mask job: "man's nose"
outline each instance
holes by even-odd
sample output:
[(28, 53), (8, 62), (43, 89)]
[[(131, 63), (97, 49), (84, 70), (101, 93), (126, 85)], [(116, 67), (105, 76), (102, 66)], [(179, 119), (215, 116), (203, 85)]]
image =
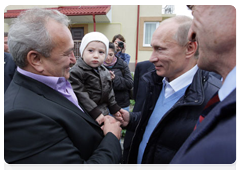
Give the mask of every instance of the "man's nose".
[(70, 60), (72, 64), (75, 64), (76, 62), (76, 58), (74, 54), (74, 53), (73, 51), (70, 55)]
[(154, 49), (150, 57), (149, 61), (153, 63), (157, 61), (159, 59), (155, 56), (155, 52)]

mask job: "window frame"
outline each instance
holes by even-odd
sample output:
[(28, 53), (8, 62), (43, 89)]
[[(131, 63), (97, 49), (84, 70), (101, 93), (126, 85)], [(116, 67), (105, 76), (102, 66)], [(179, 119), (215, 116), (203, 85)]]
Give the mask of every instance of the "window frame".
[(139, 39), (138, 43), (139, 47), (139, 51), (152, 51), (152, 47), (150, 46), (144, 46), (144, 23), (147, 22), (159, 22), (159, 23), (163, 20), (162, 17), (140, 17), (139, 33)]
[(150, 21), (152, 22), (147, 21), (145, 22), (144, 23), (143, 39), (143, 47), (151, 47), (151, 44), (147, 44), (145, 43), (145, 39), (146, 35), (145, 37), (146, 31), (146, 24), (155, 24), (155, 28), (156, 26), (155, 31), (158, 26), (159, 26), (160, 22), (154, 22)]

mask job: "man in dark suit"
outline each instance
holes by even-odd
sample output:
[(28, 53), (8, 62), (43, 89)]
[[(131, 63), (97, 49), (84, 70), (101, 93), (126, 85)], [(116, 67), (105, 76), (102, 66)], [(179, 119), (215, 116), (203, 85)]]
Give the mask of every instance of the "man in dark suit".
[(4, 52), (4, 93), (5, 93), (14, 75), (16, 68), (15, 62), (14, 62), (10, 53)]
[(135, 101), (135, 103), (134, 107), (133, 112), (136, 112), (141, 111), (143, 103), (145, 99), (146, 83), (142, 78), (142, 76), (148, 72), (149, 72), (155, 69), (155, 65), (148, 60), (146, 61), (144, 61), (137, 63), (134, 76), (134, 86), (133, 97)]
[(213, 71), (221, 75), (223, 79), (223, 83), (216, 96), (212, 101), (217, 102), (219, 97), (220, 102), (214, 106), (204, 115), (200, 118), (203, 119), (182, 146), (171, 162), (174, 164), (181, 164), (179, 163), (188, 164), (199, 164), (203, 163), (208, 164), (230, 164), (236, 162), (236, 10), (234, 6), (229, 6), (225, 5), (221, 6), (215, 5), (211, 6), (209, 5), (199, 6), (192, 5), (194, 6), (188, 6), (192, 11), (194, 17), (192, 26), (189, 32), (189, 41), (199, 41), (199, 53), (198, 66), (204, 70)]
[(121, 149), (119, 140), (121, 133), (120, 123), (116, 121), (113, 117), (106, 116), (104, 120), (104, 124), (101, 128), (97, 122), (92, 119), (84, 109), (80, 106), (68, 80), (70, 67), (77, 61), (73, 53), (74, 45), (71, 34), (68, 28), (69, 21), (67, 17), (56, 10), (32, 9), (25, 12), (19, 16), (9, 30), (9, 48), (16, 62), (17, 70), (12, 82), (5, 94), (4, 103), (4, 158), (7, 163), (28, 164), (38, 164), (42, 163), (59, 164), (64, 164), (71, 163), (75, 164), (82, 163), (100, 163), (104, 164), (115, 163), (119, 163), (121, 159)]
[[(143, 75), (155, 69), (155, 65), (148, 60), (146, 61), (138, 62), (135, 69), (134, 76), (134, 80), (133, 97), (134, 101), (135, 99), (135, 104), (133, 110), (133, 112), (137, 112), (141, 111), (144, 101), (146, 97), (146, 83), (142, 78)], [(123, 147), (124, 147), (123, 158), (122, 162), (125, 164), (127, 159), (129, 151), (132, 138), (134, 132), (127, 130), (124, 138), (124, 142)]]

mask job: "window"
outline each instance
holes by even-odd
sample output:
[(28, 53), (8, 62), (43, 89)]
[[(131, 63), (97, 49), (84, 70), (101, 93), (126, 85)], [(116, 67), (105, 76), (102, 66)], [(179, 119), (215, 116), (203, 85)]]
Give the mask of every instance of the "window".
[(162, 20), (162, 17), (140, 17), (139, 32), (139, 39), (138, 44), (139, 42), (139, 50), (142, 51), (152, 51), (152, 47), (150, 46), (153, 33), (159, 25)]
[(154, 32), (159, 25), (159, 22), (144, 22), (144, 31), (143, 42), (143, 46), (145, 47), (149, 47), (151, 46), (151, 42), (152, 36)]

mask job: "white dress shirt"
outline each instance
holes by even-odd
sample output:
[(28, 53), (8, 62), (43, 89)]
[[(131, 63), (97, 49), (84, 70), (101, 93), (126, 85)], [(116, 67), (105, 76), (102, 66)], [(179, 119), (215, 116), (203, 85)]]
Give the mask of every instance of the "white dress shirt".
[(218, 93), (220, 101), (223, 101), (236, 87), (236, 65), (227, 76), (221, 88), (220, 88)]
[(163, 86), (165, 86), (165, 98), (167, 98), (184, 87), (191, 84), (194, 76), (196, 73), (198, 69), (198, 66), (197, 65), (195, 66), (191, 69), (185, 73), (175, 79), (170, 82), (168, 82), (168, 80), (165, 76), (162, 81), (163, 82)]

